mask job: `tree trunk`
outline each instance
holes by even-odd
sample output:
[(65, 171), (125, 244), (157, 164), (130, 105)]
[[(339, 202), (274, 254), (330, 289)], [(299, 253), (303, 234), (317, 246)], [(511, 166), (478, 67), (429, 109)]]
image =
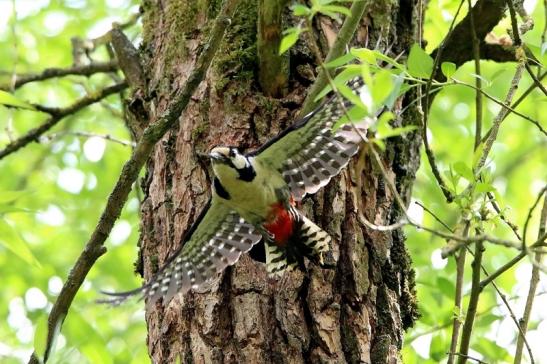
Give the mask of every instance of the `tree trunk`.
[[(404, 331), (417, 317), (413, 273), (401, 230), (382, 232), (362, 228), (357, 217), (361, 213), (376, 224), (387, 225), (397, 221), (401, 212), (371, 157), (364, 148), (345, 171), (316, 195), (304, 200), (304, 212), (333, 236), (335, 269), (323, 269), (308, 263), (306, 274), (295, 269), (279, 279), (267, 277), (265, 265), (244, 256), (205, 292), (177, 295), (166, 307), (159, 303), (147, 310), (149, 353), (154, 363), (270, 363), (399, 363)], [(210, 196), (211, 174), (208, 161), (200, 160), (198, 152), (207, 152), (215, 145), (237, 145), (244, 149), (257, 147), (294, 121), (315, 72), (315, 64), (307, 43), (301, 40), (290, 52), (290, 63), (278, 68), (287, 76), (276, 78), (275, 90), (289, 90), (283, 98), (266, 97), (260, 85), (269, 82), (259, 77), (262, 52), (257, 51), (257, 22), (261, 1), (241, 0), (213, 65), (180, 119), (179, 127), (166, 135), (152, 154), (142, 186), (145, 193), (142, 209), (141, 243), (142, 257), (136, 268), (148, 279), (181, 244), (183, 236)], [(220, 7), (220, 0), (143, 0), (143, 54), (151, 116), (162, 113), (171, 94), (183, 86), (207, 37), (210, 26)], [(352, 45), (387, 48), (390, 44), (392, 55), (408, 50), (419, 32), (416, 0), (370, 1)], [(409, 134), (389, 140), (382, 156), (385, 168), (395, 180), (401, 195), (408, 198), (419, 162), (419, 135)], [(325, 55), (339, 25), (324, 16), (315, 19), (315, 34)], [(295, 25), (289, 11), (286, 7), (283, 16), (283, 28)], [(411, 107), (404, 115), (404, 124), (414, 124), (415, 110)]]

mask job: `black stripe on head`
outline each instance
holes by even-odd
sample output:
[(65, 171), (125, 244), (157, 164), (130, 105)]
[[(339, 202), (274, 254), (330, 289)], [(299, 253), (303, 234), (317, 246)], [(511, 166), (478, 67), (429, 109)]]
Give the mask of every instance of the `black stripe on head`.
[(249, 182), (253, 180), (256, 175), (256, 173), (253, 167), (249, 162), (245, 167), (240, 169), (235, 169), (239, 172), (239, 176), (238, 178), (244, 181)]
[(222, 185), (220, 181), (217, 177), (215, 177), (213, 183), (215, 191), (218, 195), (220, 197), (226, 200), (228, 200), (231, 198), (230, 195)]

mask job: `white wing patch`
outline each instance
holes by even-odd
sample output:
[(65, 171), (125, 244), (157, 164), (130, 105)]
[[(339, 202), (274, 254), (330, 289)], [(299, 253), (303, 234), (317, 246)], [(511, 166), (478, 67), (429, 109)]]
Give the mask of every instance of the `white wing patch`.
[[(307, 122), (312, 124), (314, 132), (308, 140), (304, 140), (302, 144), (303, 148), (297, 152), (283, 164), (281, 170), (283, 176), (296, 200), (300, 200), (307, 194), (313, 194), (328, 183), (332, 177), (337, 175), (348, 163), (352, 157), (356, 154), (369, 126), (373, 123), (373, 119), (368, 117), (356, 123), (343, 125), (333, 133), (332, 127), (352, 105), (351, 101), (341, 100), (336, 94)], [(361, 79), (355, 79), (348, 84), (356, 94), (362, 85)]]
[[(236, 212), (230, 212), (215, 230), (211, 232), (207, 238), (198, 243), (194, 241), (194, 234), (181, 250), (179, 254), (168, 260), (164, 267), (146, 284), (137, 290), (120, 293), (105, 293), (115, 297), (114, 299), (102, 301), (116, 305), (121, 303), (131, 296), (138, 295), (147, 300), (147, 305), (154, 304), (161, 296), (167, 304), (176, 293), (185, 293), (191, 289), (197, 289), (203, 286), (214, 278), (228, 266), (236, 263), (242, 254), (248, 251), (261, 240), (262, 236), (258, 229), (244, 220)], [(199, 224), (208, 224), (207, 214)]]

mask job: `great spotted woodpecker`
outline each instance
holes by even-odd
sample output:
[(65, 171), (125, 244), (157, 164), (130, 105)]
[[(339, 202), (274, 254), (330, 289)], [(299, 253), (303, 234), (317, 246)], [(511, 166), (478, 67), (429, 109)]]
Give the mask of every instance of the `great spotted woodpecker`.
[[(146, 284), (133, 291), (108, 294), (115, 296), (111, 303), (120, 303), (131, 295), (141, 295), (150, 304), (163, 297), (165, 304), (177, 293), (201, 287), (229, 266), (237, 262), (240, 256), (262, 240), (264, 244), (266, 266), (268, 273), (279, 274), (289, 267), (302, 263), (304, 256), (321, 262), (322, 254), (328, 250), (331, 239), (329, 235), (306, 217), (296, 207), (295, 203), (306, 195), (315, 193), (341, 171), (358, 150), (363, 136), (375, 118), (366, 117), (356, 122), (345, 124), (333, 131), (333, 126), (353, 104), (337, 95), (333, 96), (316, 109), (255, 151), (243, 155), (236, 147), (214, 147), (209, 154), (214, 174), (212, 196), (208, 204), (186, 235), (184, 244)], [(363, 85), (361, 80), (355, 79), (348, 84), (357, 94)]]

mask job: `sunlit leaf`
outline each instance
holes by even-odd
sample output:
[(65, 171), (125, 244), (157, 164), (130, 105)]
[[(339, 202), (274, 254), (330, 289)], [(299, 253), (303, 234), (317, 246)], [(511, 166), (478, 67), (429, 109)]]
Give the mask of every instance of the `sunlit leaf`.
[(309, 16), (311, 13), (311, 9), (301, 4), (295, 4), (291, 6), (292, 11), (295, 16)]
[(5, 190), (7, 191), (0, 191), (0, 205), (10, 203), (25, 195), (29, 193), (28, 191), (11, 191)]
[(35, 108), (31, 105), (24, 101), (23, 101), (9, 93), (2, 90), (0, 90), (0, 104), (7, 106), (15, 107), (18, 108), (31, 110), (35, 110)]
[(374, 76), (374, 87), (372, 87), (372, 97), (375, 105), (379, 105), (384, 104), (385, 99), (391, 94), (394, 88), (393, 77), (390, 71), (385, 70), (381, 70)]
[(42, 359), (45, 352), (47, 342), (48, 324), (47, 320), (47, 316), (44, 315), (39, 318), (35, 327), (34, 340), (34, 349), (36, 354)]
[(383, 139), (402, 135), (415, 130), (417, 129), (417, 127), (412, 125), (407, 126), (392, 128), (386, 126), (378, 129), (378, 138)]
[(299, 27), (295, 27), (295, 28), (286, 29), (285, 34), (280, 43), (279, 51), (279, 55), (284, 53), (294, 45), (298, 40), (299, 36), (303, 30), (303, 29)]
[(454, 163), (453, 167), (455, 172), (462, 177), (471, 182), (474, 182), (475, 179), (474, 174), (470, 167), (460, 160), (459, 162)]
[(441, 65), (441, 70), (444, 76), (449, 80), (456, 71), (456, 64), (455, 64), (451, 62), (443, 62)]
[(342, 56), (331, 61), (325, 64), (325, 67), (330, 68), (336, 68), (344, 65), (356, 58), (351, 53), (347, 53)]
[(414, 44), (411, 48), (407, 63), (408, 71), (411, 76), (425, 79), (430, 77), (433, 70), (434, 61), (432, 57), (427, 54), (418, 44)]
[(350, 17), (351, 14), (350, 9), (346, 7), (342, 6), (334, 5), (326, 5), (322, 7), (321, 12), (325, 12), (340, 13)]
[(15, 229), (2, 218), (0, 216), (0, 243), (10, 250), (20, 258), (32, 266), (38, 268), (41, 266), (39, 262), (33, 254), (26, 242), (24, 241)]

